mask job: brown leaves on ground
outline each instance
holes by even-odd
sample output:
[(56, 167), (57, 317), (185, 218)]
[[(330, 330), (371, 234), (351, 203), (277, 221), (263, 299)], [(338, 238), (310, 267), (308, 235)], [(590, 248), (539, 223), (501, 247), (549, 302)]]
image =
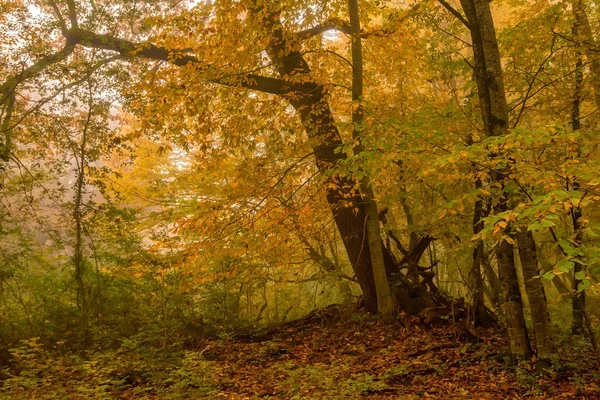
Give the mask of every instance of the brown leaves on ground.
[(216, 396), (231, 399), (277, 398), (284, 399), (401, 398), (473, 399), (574, 398), (600, 399), (596, 376), (590, 370), (573, 368), (565, 372), (549, 372), (543, 376), (534, 374), (528, 366), (509, 367), (507, 363), (506, 345), (499, 332), (491, 330), (477, 330), (477, 341), (458, 324), (449, 323), (431, 328), (425, 328), (412, 321), (385, 323), (370, 315), (353, 315), (324, 316), (321, 321), (313, 317), (308, 325), (298, 321), (281, 329), (269, 340), (252, 343), (226, 340), (212, 350), (219, 352), (220, 360), (215, 363), (215, 385), (221, 389)]
[(589, 352), (569, 356), (570, 350), (561, 355), (563, 359), (544, 374), (534, 374), (530, 365), (510, 366), (505, 351), (507, 347), (499, 328), (467, 330), (459, 323), (447, 322), (428, 328), (407, 317), (397, 322), (384, 322), (373, 316), (335, 307), (330, 307), (266, 333), (238, 335), (216, 340), (204, 340), (185, 352), (163, 349), (162, 359), (156, 350), (140, 347), (136, 350), (121, 349), (113, 354), (98, 353), (93, 360), (78, 365), (62, 360), (35, 363), (26, 376), (7, 381), (0, 395), (9, 394), (10, 398), (119, 399), (422, 399), (573, 399), (600, 399), (597, 367)]

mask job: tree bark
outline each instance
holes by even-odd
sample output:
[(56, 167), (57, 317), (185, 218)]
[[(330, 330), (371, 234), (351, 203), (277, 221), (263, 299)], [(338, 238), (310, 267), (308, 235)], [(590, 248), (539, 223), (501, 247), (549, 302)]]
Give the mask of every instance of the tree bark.
[(484, 248), (484, 252), (482, 255), (482, 265), (485, 272), (485, 275), (489, 283), (489, 292), (490, 300), (492, 303), (496, 312), (497, 312), (499, 316), (503, 314), (501, 301), (500, 296), (501, 291), (500, 282), (497, 274), (490, 263)]
[[(585, 303), (585, 291), (578, 292), (578, 287), (582, 282), (577, 277), (578, 272), (583, 271), (583, 265), (578, 262), (574, 262), (573, 288), (574, 292), (572, 302), (572, 333), (575, 335), (581, 335), (584, 331)], [(576, 48), (576, 54), (577, 58), (571, 120), (573, 132), (581, 129), (581, 109), (583, 82), (583, 61), (579, 44)], [(575, 243), (581, 248), (583, 236), (581, 223), (582, 213), (580, 207), (574, 207), (571, 211), (571, 216), (575, 238)], [(573, 28), (573, 35), (578, 41), (581, 36), (583, 11), (582, 1), (578, 1), (573, 4), (575, 16), (575, 22)], [(573, 177), (573, 190), (580, 188), (576, 177)]]
[[(460, 0), (467, 19), (473, 45), (476, 82), (479, 96), (481, 113), (486, 136), (502, 136), (507, 133), (508, 121), (508, 110), (504, 88), (501, 61), (493, 20), (488, 0)], [(503, 238), (496, 248), (499, 276), (501, 284), (503, 309), (504, 309), (511, 352), (516, 358), (527, 359), (532, 354), (527, 332), (515, 265), (513, 245), (507, 240)], [(491, 179), (503, 189), (508, 171), (506, 167), (491, 172)], [(507, 211), (508, 196), (503, 192), (492, 209), (497, 214)], [(509, 238), (511, 226), (507, 226), (505, 231)], [(498, 155), (491, 154), (492, 159)]]
[(525, 287), (530, 308), (536, 344), (536, 348), (538, 357), (548, 359), (553, 352), (551, 336), (551, 325), (547, 302), (543, 285), (539, 275), (538, 260), (535, 242), (531, 231), (520, 231), (515, 234), (525, 283)]
[(577, 30), (575, 36), (575, 40), (578, 42), (577, 45), (583, 47), (585, 56), (588, 62), (591, 78), (591, 82), (590, 83), (593, 89), (594, 99), (596, 105), (600, 110), (600, 58), (597, 51), (598, 47), (597, 43), (593, 35), (584, 2), (581, 0), (576, 0), (572, 2), (573, 11), (575, 15)]
[[(484, 302), (484, 288), (483, 277), (481, 268), (485, 251), (485, 244), (481, 239), (473, 250), (473, 259), (471, 267), (468, 274), (471, 293), (471, 303), (472, 315), (470, 315), (470, 319), (473, 323), (483, 325), (489, 324), (490, 320), (487, 309)], [(486, 215), (486, 210), (484, 210), (484, 199), (478, 198), (475, 202), (474, 206), (473, 227), (473, 232), (475, 236), (482, 231), (484, 226), (483, 219)], [(479, 190), (482, 186), (481, 179), (477, 179), (474, 186)]]

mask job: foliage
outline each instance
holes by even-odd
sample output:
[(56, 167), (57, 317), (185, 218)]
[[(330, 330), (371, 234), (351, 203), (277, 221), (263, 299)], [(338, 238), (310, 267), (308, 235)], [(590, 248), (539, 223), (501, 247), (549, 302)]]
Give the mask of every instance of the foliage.
[[(444, 364), (416, 369), (403, 363), (364, 369), (346, 356), (326, 364), (286, 361), (268, 367), (280, 386), (269, 388), (252, 380), (268, 373), (258, 373), (238, 384), (227, 368), (240, 364), (207, 359), (198, 349), (208, 338), (218, 343), (278, 326), (327, 305), (359, 301), (366, 285), (351, 251), (364, 256), (364, 246), (351, 246), (348, 238), (363, 235), (364, 181), (369, 182), (380, 212), (382, 240), (390, 257), (401, 261), (421, 237), (434, 238), (415, 264), (435, 274), (431, 281), (445, 297), (470, 297), (474, 291), (469, 276), (475, 249), (482, 243), (486, 305), (500, 313), (496, 250), (500, 242), (515, 243), (516, 232), (533, 232), (540, 264), (539, 272), (557, 329), (556, 342), (566, 341), (574, 295), (587, 295), (588, 341), (597, 330), (600, 263), (600, 139), (599, 130), (600, 84), (597, 1), (492, 1), (509, 111), (508, 135), (485, 137), (469, 32), (452, 10), (462, 16), (459, 2), (424, 1), (408, 5), (393, 1), (360, 1), (364, 62), (363, 97), (353, 101), (350, 28), (346, 1), (301, 0), (183, 1), (8, 1), (0, 3), (0, 47), (4, 56), (0, 66), (0, 362), (3, 391), (44, 396), (50, 388), (63, 395), (97, 398), (116, 396), (217, 396), (223, 392), (250, 393), (249, 382), (260, 386), (261, 396), (305, 397), (309, 388), (321, 396), (382, 395), (423, 374), (441, 379), (450, 373)], [(408, 262), (397, 267), (415, 287), (426, 283)], [(342, 235), (340, 215), (347, 210), (346, 223), (353, 218), (352, 235)], [(476, 205), (485, 208), (482, 230), (474, 232)], [(258, 352), (251, 355), (270, 359), (279, 347)], [(360, 108), (365, 114), (360, 124), (350, 117)], [(510, 199), (505, 211), (495, 212), (503, 199)], [(348, 321), (363, 324), (363, 316), (353, 315)], [(5, 363), (2, 354), (10, 348), (13, 355)], [(392, 288), (400, 290), (406, 282), (398, 279)]]

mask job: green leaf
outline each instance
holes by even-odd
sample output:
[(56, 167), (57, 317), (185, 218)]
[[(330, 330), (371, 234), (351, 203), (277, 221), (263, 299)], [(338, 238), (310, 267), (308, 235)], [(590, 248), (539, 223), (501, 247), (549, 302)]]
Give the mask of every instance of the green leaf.
[(545, 273), (541, 276), (545, 279), (552, 280), (555, 276), (555, 274), (551, 271), (549, 271)]
[(565, 260), (561, 260), (557, 265), (558, 269), (562, 272), (567, 273), (571, 271), (574, 267), (574, 263), (571, 261)]
[(575, 279), (580, 280), (581, 280), (585, 279), (586, 275), (587, 274), (583, 271), (579, 271), (575, 273)]
[(579, 293), (583, 291), (588, 287), (591, 285), (590, 281), (585, 279), (578, 285), (577, 292)]

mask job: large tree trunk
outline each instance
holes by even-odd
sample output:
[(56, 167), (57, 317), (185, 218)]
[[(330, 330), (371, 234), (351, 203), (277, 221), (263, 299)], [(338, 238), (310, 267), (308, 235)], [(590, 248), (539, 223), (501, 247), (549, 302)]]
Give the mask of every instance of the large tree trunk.
[(515, 237), (518, 244), (519, 256), (523, 272), (525, 287), (530, 307), (537, 352), (538, 357), (548, 359), (553, 352), (551, 337), (551, 332), (550, 315), (548, 310), (546, 297), (541, 279), (539, 277), (538, 261), (535, 242), (531, 231), (522, 231), (516, 233)]
[[(335, 167), (338, 162), (346, 158), (344, 153), (335, 151), (343, 144), (331, 110), (326, 98), (326, 89), (310, 76), (310, 69), (299, 49), (299, 45), (290, 43), (286, 39), (277, 11), (271, 12), (262, 11), (254, 13), (260, 17), (272, 36), (267, 51), (281, 77), (290, 82), (298, 81), (297, 91), (284, 95), (298, 113), (307, 134), (312, 143), (318, 170), (325, 173)], [(371, 255), (371, 249), (365, 224), (367, 220), (363, 194), (356, 190), (356, 182), (348, 176), (335, 179), (335, 188), (328, 187), (326, 197), (357, 280), (363, 293), (366, 311), (378, 312), (377, 293)], [(393, 271), (393, 258), (382, 248), (386, 271)], [(409, 292), (410, 288), (401, 284), (397, 288), (402, 298), (409, 299), (413, 298)], [(399, 308), (413, 313), (414, 303), (400, 303)], [(396, 275), (398, 279), (402, 280), (401, 272), (397, 271)]]
[[(364, 297), (365, 307), (370, 313), (378, 310), (376, 285), (373, 274), (370, 249), (365, 228), (365, 219), (367, 218), (362, 197), (354, 190), (355, 182), (347, 177), (342, 177), (336, 183), (336, 189), (328, 188), (326, 196), (332, 212), (336, 225)], [(324, 97), (323, 88), (318, 86), (315, 92), (291, 103), (300, 114), (302, 122), (310, 136), (325, 141), (313, 146), (319, 171), (324, 172), (335, 166), (335, 164), (346, 156), (335, 152), (336, 148), (342, 145), (330, 108)]]
[(503, 240), (497, 247), (497, 253), (498, 265), (502, 294), (502, 303), (505, 316), (509, 341), (511, 352), (514, 356), (520, 359), (526, 359), (530, 357), (531, 353), (531, 349), (527, 332), (523, 310), (523, 306), (515, 266), (513, 247), (507, 240)]
[[(461, 0), (461, 4), (467, 18), (473, 44), (476, 83), (480, 102), (481, 113), (485, 132), (487, 136), (502, 136), (507, 133), (508, 117), (508, 110), (503, 83), (502, 68), (493, 20), (488, 0)], [(525, 359), (530, 356), (531, 350), (526, 328), (514, 259), (513, 245), (507, 240), (502, 240), (496, 248), (499, 276), (501, 283), (503, 308), (505, 313), (511, 352), (516, 358)], [(503, 189), (508, 170), (494, 170), (491, 175), (491, 180), (499, 184)], [(494, 212), (498, 214), (507, 210), (507, 195), (502, 193), (493, 208)], [(506, 226), (506, 233), (510, 235), (511, 226)]]

